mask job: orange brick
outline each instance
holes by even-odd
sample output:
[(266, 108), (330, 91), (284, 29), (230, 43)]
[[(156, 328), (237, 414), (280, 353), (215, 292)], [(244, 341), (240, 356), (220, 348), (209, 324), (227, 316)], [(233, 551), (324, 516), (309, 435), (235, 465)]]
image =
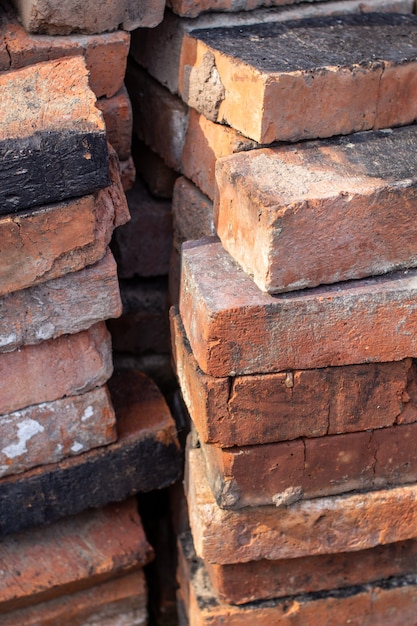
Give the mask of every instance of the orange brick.
[(246, 508), (235, 511), (220, 509), (208, 484), (201, 449), (188, 449), (185, 482), (191, 529), (198, 557), (213, 563), (223, 565), (265, 559), (273, 560), (356, 551), (414, 538), (417, 513), (416, 507), (417, 489), (415, 484), (383, 490), (319, 498), (297, 502), (287, 507), (263, 506)]
[(108, 141), (112, 145), (121, 161), (126, 160), (131, 156), (132, 118), (132, 111), (129, 96), (124, 86), (117, 94), (110, 98), (102, 98), (97, 101), (97, 106), (103, 113)]
[(417, 347), (414, 330), (417, 319), (415, 269), (384, 276), (273, 296), (261, 292), (249, 277), (238, 267), (214, 238), (183, 244), (180, 314), (194, 355), (202, 371), (214, 376), (274, 372), (370, 362), (381, 362), (399, 360), (416, 354)]
[(44, 626), (88, 626), (95, 624), (102, 626), (145, 626), (147, 622), (147, 590), (144, 573), (140, 570), (119, 577), (94, 586), (89, 589), (78, 591), (28, 608), (15, 611), (2, 616), (2, 622), (4, 626), (33, 626), (38, 623)]
[(295, 370), (279, 373), (218, 378), (206, 375), (201, 371), (192, 353), (179, 316), (175, 309), (171, 309), (171, 324), (172, 352), (178, 378), (186, 405), (203, 443), (212, 443), (221, 447), (244, 446), (296, 439), (300, 437), (320, 437), (324, 435), (368, 430), (415, 422), (417, 416), (416, 379), (416, 364), (410, 359), (397, 362), (373, 363), (309, 370)]
[[(192, 32), (183, 38), (179, 84), (179, 90), (184, 101), (210, 119), (229, 125), (260, 144), (276, 141), (295, 141), (412, 123), (417, 115), (416, 101), (417, 83), (415, 77), (416, 19), (412, 16), (385, 14), (319, 18), (315, 21), (279, 23)], [(394, 37), (401, 49), (394, 50), (387, 42)], [(202, 80), (206, 87), (201, 91)]]
[(92, 266), (33, 287), (12, 293), (0, 299), (0, 352), (9, 352), (23, 345), (37, 344), (45, 340), (52, 339), (64, 334), (74, 334), (87, 329), (97, 322), (120, 315), (122, 311), (116, 265), (111, 253), (107, 252), (104, 258)]

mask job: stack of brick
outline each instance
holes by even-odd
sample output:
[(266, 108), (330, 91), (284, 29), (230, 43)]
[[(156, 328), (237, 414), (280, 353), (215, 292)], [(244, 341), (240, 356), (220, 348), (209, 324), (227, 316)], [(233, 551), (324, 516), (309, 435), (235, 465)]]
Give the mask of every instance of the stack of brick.
[[(295, 11), (263, 12), (256, 15), (196, 18), (193, 22), (171, 15), (154, 32), (133, 37), (132, 53), (138, 65), (130, 64), (127, 83), (134, 109), (134, 131), (177, 172), (187, 175), (175, 183), (174, 204), (176, 242), (212, 232), (214, 222), (218, 238), (200, 239), (183, 245), (179, 311), (172, 314), (173, 351), (179, 380), (196, 432), (187, 449), (185, 486), (192, 537), (185, 536), (180, 547), (179, 594), (185, 624), (345, 624), (415, 624), (416, 572), (415, 563), (417, 459), (413, 444), (417, 411), (415, 393), (416, 258), (414, 221), (416, 129), (416, 80), (417, 22), (415, 16), (388, 14), (321, 16), (315, 19), (282, 21)], [(323, 2), (324, 13), (338, 10)], [(354, 4), (342, 3), (341, 14)], [(169, 46), (161, 41), (170, 33)]]
[(165, 487), (176, 480), (182, 466), (175, 425), (161, 393), (150, 379), (137, 371), (113, 375), (111, 340), (104, 321), (121, 315), (121, 303), (116, 264), (109, 247), (114, 228), (130, 220), (124, 191), (133, 186), (135, 173), (131, 152), (132, 107), (123, 84), (130, 36), (124, 29), (157, 23), (163, 12), (162, 3), (108, 2), (103, 7), (89, 3), (15, 2), (21, 23), (7, 2), (0, 8), (0, 95), (2, 103), (0, 130), (1, 229), (0, 312), (0, 399), (0, 525), (3, 592), (0, 610), (4, 624), (146, 624), (147, 593), (142, 569), (152, 556), (133, 500), (109, 507), (108, 503), (121, 502), (135, 494)]

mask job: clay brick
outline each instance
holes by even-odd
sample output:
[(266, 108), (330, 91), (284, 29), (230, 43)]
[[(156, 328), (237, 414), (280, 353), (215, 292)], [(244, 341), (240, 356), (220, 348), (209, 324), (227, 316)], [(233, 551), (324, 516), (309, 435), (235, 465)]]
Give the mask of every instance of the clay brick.
[(79, 513), (87, 509), (103, 506), (111, 502), (121, 501), (134, 494), (164, 488), (176, 481), (181, 473), (182, 461), (174, 423), (163, 397), (154, 383), (140, 372), (123, 372), (108, 383), (117, 419), (118, 440), (114, 443), (64, 460), (59, 463), (51, 464), (0, 480), (0, 535), (4, 536), (34, 526), (51, 523), (67, 516)]
[[(263, 24), (252, 26), (194, 31), (184, 37), (180, 63), (179, 90), (184, 101), (210, 119), (229, 125), (257, 142), (296, 141), (412, 123), (417, 113), (415, 102), (417, 82), (412, 79), (415, 73), (416, 21), (414, 16), (399, 16), (391, 14), (326, 17), (313, 20)], [(398, 42), (395, 50), (387, 40)], [(206, 87), (201, 90), (202, 80)]]
[[(414, 0), (368, 0), (364, 3), (360, 0), (340, 0), (335, 2), (326, 0), (326, 2), (314, 2), (277, 8), (265, 8), (246, 11), (236, 5), (238, 13), (228, 13), (222, 12), (201, 14), (197, 19), (183, 19), (169, 11), (165, 12), (164, 19), (156, 28), (139, 30), (132, 32), (130, 53), (136, 62), (145, 68), (155, 78), (173, 93), (179, 93), (178, 82), (182, 44), (184, 35), (194, 30), (224, 27), (243, 26), (262, 23), (277, 22), (330, 15), (342, 15), (369, 12), (387, 12), (414, 13)], [(179, 6), (188, 4), (188, 11), (199, 12), (201, 4), (196, 0), (191, 4), (183, 0), (171, 0), (175, 12)]]
[(412, 267), (417, 264), (414, 242), (412, 208), (416, 200), (413, 184), (415, 168), (412, 146), (417, 142), (417, 136), (413, 126), (395, 130), (358, 133), (347, 138), (318, 142), (309, 142), (292, 147), (259, 150), (222, 159), (216, 163), (217, 196), (214, 206), (216, 229), (224, 247), (255, 281), (259, 288), (270, 293), (276, 293), (381, 274), (398, 269)]
[(12, 293), (0, 299), (0, 352), (9, 352), (23, 345), (37, 344), (45, 340), (56, 338), (64, 334), (74, 334), (87, 329), (96, 323), (112, 317), (118, 317), (122, 311), (116, 265), (111, 253), (107, 252), (104, 258), (92, 266), (33, 287)]
[(151, 560), (153, 552), (146, 538), (137, 509), (137, 503), (135, 497), (121, 503), (108, 506), (104, 508), (85, 512), (73, 517), (67, 518), (48, 526), (32, 529), (3, 539), (0, 546), (0, 551), (2, 563), (0, 604), (2, 615), (9, 611), (87, 588), (115, 577), (139, 569)]
[(45, 626), (90, 626), (98, 624), (105, 626), (146, 626), (147, 622), (147, 612), (146, 608), (147, 596), (147, 589), (143, 571), (139, 570), (97, 585), (89, 589), (79, 591), (34, 606), (8, 613), (2, 617), (2, 626), (34, 626), (38, 624)]
[(115, 227), (125, 223), (130, 217), (124, 193), (120, 181), (116, 155), (110, 154), (110, 169), (112, 185), (89, 196), (7, 216), (0, 216), (0, 238), (2, 242), (0, 253), (0, 296), (45, 282), (93, 264), (103, 258)]
[(174, 246), (180, 252), (182, 243), (186, 241), (200, 239), (201, 237), (215, 235), (213, 220), (213, 205), (209, 198), (200, 191), (191, 181), (184, 177), (179, 177), (176, 182), (174, 189), (172, 205), (174, 232)]
[(271, 504), (287, 504), (298, 500), (346, 493), (352, 491), (401, 485), (417, 481), (417, 460), (414, 441), (417, 431), (417, 423), (407, 425), (395, 426), (379, 430), (303, 439), (286, 442), (222, 449), (209, 444), (201, 444), (206, 463), (208, 479), (219, 507), (236, 509), (241, 507)]
[(129, 97), (126, 89), (124, 86), (117, 94), (110, 98), (102, 98), (97, 101), (97, 107), (102, 111), (106, 127), (108, 141), (112, 145), (121, 161), (126, 160), (131, 156), (132, 120), (132, 111)]
[(255, 445), (296, 439), (300, 437), (317, 437), (386, 427), (415, 422), (417, 415), (417, 403), (416, 390), (417, 374), (415, 362), (409, 359), (397, 362), (375, 363), (326, 368), (315, 370), (296, 370), (281, 373), (220, 378), (205, 375), (200, 369), (192, 353), (179, 316), (175, 308), (170, 310), (171, 324), (172, 352), (178, 378), (186, 405), (203, 443), (211, 443), (223, 447)]
[(1, 70), (14, 69), (19, 69), (26, 66), (67, 56), (84, 56), (87, 69), (89, 73), (89, 86), (98, 98), (103, 96), (110, 97), (116, 94), (123, 85), (127, 56), (129, 49), (130, 37), (128, 33), (120, 30), (115, 32), (89, 36), (76, 34), (63, 36), (34, 35), (26, 32), (22, 25), (18, 23), (15, 13), (6, 6), (0, 9), (0, 37), (4, 37), (4, 45), (8, 53), (8, 62), (6, 66), (0, 61)]
[(183, 244), (180, 314), (194, 355), (202, 371), (214, 376), (277, 372), (298, 369), (308, 369), (357, 363), (395, 361), (416, 354), (417, 347), (414, 330), (417, 319), (417, 311), (415, 303), (416, 270), (408, 270), (374, 278), (346, 282), (334, 285), (273, 296), (261, 292), (249, 277), (235, 264), (230, 256), (214, 238)]
[(88, 85), (87, 71), (83, 57), (68, 57), (54, 61), (50, 61), (3, 74), (0, 78), (0, 98), (3, 104), (0, 117), (0, 178), (1, 182), (0, 213), (7, 213), (89, 194), (110, 184), (104, 120), (95, 106), (95, 97)]
[(238, 511), (224, 510), (217, 505), (208, 483), (201, 450), (189, 449), (187, 455), (185, 486), (189, 512), (191, 529), (197, 554), (204, 560), (221, 565), (264, 559), (273, 560), (356, 551), (414, 538), (415, 534), (417, 489), (416, 484), (394, 488), (348, 495), (332, 496), (297, 502), (287, 507), (264, 506), (244, 508)]
[(180, 586), (179, 598), (183, 605), (188, 621), (183, 623), (195, 626), (253, 626), (274, 626), (301, 625), (316, 626), (349, 624), (353, 626), (413, 626), (415, 622), (416, 600), (416, 576), (399, 577), (373, 584), (353, 587), (343, 590), (333, 590), (327, 593), (298, 595), (279, 600), (252, 603), (239, 607), (223, 603), (215, 596), (203, 563), (192, 551), (180, 551), (178, 574)]
[[(26, 346), (0, 356), (0, 414), (9, 413), (28, 406), (60, 399), (64, 397), (82, 394), (104, 384), (112, 374), (111, 338), (103, 321), (89, 329), (73, 335), (66, 335), (32, 346)], [(20, 384), (24, 379), (25, 385)]]
[(135, 182), (136, 176), (136, 171), (132, 156), (130, 158), (125, 161), (120, 162), (120, 173), (122, 186), (124, 191), (126, 192), (132, 189)]
[(131, 216), (131, 221), (116, 232), (113, 239), (112, 248), (118, 267), (119, 278), (130, 278), (134, 276), (146, 277), (168, 275), (169, 261), (172, 245), (172, 225), (171, 202), (151, 197), (140, 180), (138, 178), (132, 190), (127, 193), (127, 199)]
[(131, 30), (141, 27), (154, 27), (162, 20), (165, 3), (160, 0), (146, 0), (142, 2), (135, 0), (106, 0), (98, 4), (91, 1), (80, 3), (76, 0), (68, 0), (64, 4), (56, 0), (12, 0), (25, 29), (30, 32), (52, 35), (67, 35), (74, 32), (78, 33), (95, 34), (122, 28), (126, 30)]
[(117, 320), (110, 320), (107, 324), (112, 336), (112, 344), (115, 351), (134, 354), (159, 353), (169, 354), (170, 350), (170, 340), (167, 301), (167, 284), (165, 278), (147, 280), (121, 281), (120, 285), (123, 309), (122, 316)]
[(49, 402), (45, 402), (0, 416), (0, 477), (18, 474), (35, 467), (59, 462), (64, 459), (116, 441), (116, 423), (114, 411), (106, 388), (102, 387), (83, 394)]
[(144, 143), (134, 137), (133, 140), (132, 151), (137, 171), (150, 193), (157, 198), (172, 199), (174, 185), (178, 175), (175, 171), (168, 167), (157, 153), (153, 151)]

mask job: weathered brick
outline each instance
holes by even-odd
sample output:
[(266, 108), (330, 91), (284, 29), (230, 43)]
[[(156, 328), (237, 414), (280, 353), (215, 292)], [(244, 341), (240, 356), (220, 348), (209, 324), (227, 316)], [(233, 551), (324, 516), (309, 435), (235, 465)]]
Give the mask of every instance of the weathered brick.
[[(387, 12), (414, 13), (414, 0), (368, 0), (364, 3), (360, 0), (337, 0), (339, 1), (314, 2), (278, 8), (268, 8), (256, 9), (249, 11), (241, 10), (241, 6), (236, 6), (238, 13), (229, 13), (221, 12), (201, 14), (197, 19), (185, 19), (173, 14), (169, 10), (165, 12), (164, 19), (156, 28), (148, 29), (142, 29), (132, 32), (130, 53), (137, 63), (147, 69), (150, 74), (173, 93), (178, 93), (178, 80), (181, 52), (184, 35), (194, 30), (223, 27), (243, 26), (262, 23), (277, 22), (330, 15), (339, 15), (354, 14), (366, 12)], [(199, 11), (200, 3), (196, 1), (188, 5), (191, 11)], [(179, 6), (185, 0), (170, 0)]]
[(173, 223), (174, 231), (174, 246), (179, 252), (183, 242), (197, 239), (215, 234), (213, 219), (213, 205), (209, 198), (200, 191), (191, 181), (184, 177), (179, 177), (175, 184), (172, 202)]
[(117, 157), (111, 153), (110, 160), (110, 169), (112, 185), (89, 196), (7, 216), (0, 216), (0, 238), (2, 242), (0, 253), (0, 296), (45, 282), (93, 264), (103, 258), (115, 227), (125, 223), (130, 217), (118, 170)]
[(136, 179), (136, 171), (132, 156), (125, 161), (120, 162), (120, 173), (122, 186), (124, 191), (126, 192), (132, 189)]
[(188, 449), (186, 468), (186, 490), (191, 528), (197, 554), (205, 560), (222, 565), (264, 559), (274, 560), (361, 550), (414, 538), (417, 513), (416, 507), (417, 489), (415, 484), (383, 490), (319, 498), (297, 502), (287, 507), (264, 506), (249, 507), (236, 511), (220, 509), (208, 484), (201, 449)]
[(122, 311), (116, 265), (111, 253), (107, 252), (104, 258), (92, 266), (33, 287), (12, 293), (0, 299), (0, 352), (9, 352), (23, 345), (37, 344), (45, 340), (52, 339), (64, 334), (74, 334), (87, 329), (97, 322), (120, 315)]
[(118, 439), (115, 443), (66, 459), (58, 463), (32, 469), (17, 476), (9, 476), (0, 480), (0, 535), (4, 536), (34, 526), (51, 523), (67, 516), (79, 513), (87, 509), (103, 506), (111, 502), (122, 501), (133, 494), (165, 488), (179, 478), (182, 461), (174, 422), (161, 393), (152, 381), (139, 372), (123, 372), (108, 383), (117, 418)]
[(2, 616), (2, 626), (34, 626), (38, 624), (46, 626), (90, 626), (98, 624), (105, 626), (146, 626), (147, 622), (147, 589), (143, 571), (139, 570), (96, 585), (88, 589), (74, 592), (27, 608), (14, 611)]
[(28, 406), (84, 393), (104, 384), (112, 374), (111, 338), (103, 321), (89, 329), (72, 335), (63, 335), (55, 339), (42, 342), (34, 346), (24, 346), (12, 352), (0, 354), (0, 414), (9, 413)]
[(117, 320), (110, 320), (107, 324), (112, 336), (112, 344), (115, 351), (134, 354), (161, 353), (169, 354), (170, 350), (170, 339), (167, 300), (167, 283), (165, 278), (157, 278), (155, 279), (121, 281), (120, 286), (123, 309), (122, 316)]
[(120, 160), (127, 160), (131, 155), (132, 121), (132, 111), (129, 97), (126, 88), (122, 87), (119, 92), (110, 98), (102, 98), (97, 101), (97, 107), (102, 111), (106, 127), (106, 131), (108, 140), (115, 150)]
[(0, 97), (2, 104), (0, 119), (0, 178), (1, 182), (0, 213), (6, 213), (82, 196), (107, 186), (110, 182), (104, 121), (101, 114), (95, 106), (95, 97), (88, 85), (87, 69), (83, 58), (76, 56), (41, 63), (0, 75)]
[(67, 35), (73, 32), (91, 34), (100, 33), (120, 28), (131, 30), (141, 27), (154, 27), (162, 20), (165, 3), (160, 0), (146, 0), (142, 3), (135, 0), (106, 0), (98, 5), (90, 0), (81, 4), (76, 0), (70, 0), (64, 3), (54, 0), (12, 0), (25, 29), (30, 32), (53, 35)]
[(30, 470), (31, 468), (58, 462), (65, 458), (80, 454), (101, 446), (105, 446), (115, 441), (117, 437), (115, 416), (108, 392), (105, 386), (101, 388), (78, 395), (39, 404), (0, 416), (0, 477), (18, 474)]
[(146, 538), (137, 509), (137, 503), (135, 497), (121, 503), (82, 513), (76, 516), (67, 518), (48, 526), (32, 529), (3, 539), (0, 546), (0, 551), (2, 563), (0, 604), (2, 615), (6, 612), (44, 601), (88, 587), (142, 567), (151, 560), (153, 551)]
[(273, 372), (370, 362), (381, 362), (399, 360), (416, 354), (417, 344), (414, 330), (417, 319), (415, 270), (394, 273), (380, 277), (346, 282), (334, 285), (273, 296), (263, 293), (233, 260), (214, 238), (183, 244), (180, 314), (194, 355), (202, 371), (215, 376)]
[(134, 276), (146, 277), (168, 275), (169, 261), (172, 245), (172, 218), (170, 201), (154, 198), (149, 194), (141, 181), (137, 179), (133, 189), (127, 193), (127, 199), (131, 216), (131, 221), (116, 232), (113, 239), (112, 248), (118, 267), (119, 278), (130, 278)]
[(206, 375), (200, 370), (191, 350), (179, 316), (175, 309), (171, 309), (171, 324), (172, 352), (178, 378), (186, 405), (203, 443), (211, 443), (223, 447), (255, 445), (296, 439), (300, 437), (318, 437), (374, 429), (415, 422), (417, 415), (417, 398), (416, 394), (417, 372), (415, 362), (409, 359), (396, 362), (373, 363), (309, 370), (293, 370), (281, 373), (218, 378)]
[[(324, 17), (312, 20), (229, 28), (194, 31), (183, 38), (179, 87), (183, 100), (210, 119), (229, 125), (260, 144), (276, 141), (296, 141), (412, 123), (417, 115), (415, 69), (415, 51), (417, 47), (417, 20), (413, 15), (366, 14), (351, 16)], [(394, 38), (397, 44), (395, 50), (390, 43)], [(202, 80), (206, 87), (201, 90)]]
[(219, 600), (214, 593), (203, 562), (196, 558), (192, 550), (187, 551), (180, 546), (178, 576), (180, 585), (179, 598), (183, 605), (186, 615), (184, 624), (195, 626), (222, 626), (226, 623), (230, 626), (274, 626), (301, 625), (315, 626), (348, 624), (354, 626), (413, 626), (415, 622), (416, 600), (416, 575), (395, 578), (370, 585), (362, 585), (340, 590), (336, 589), (327, 593), (299, 595), (271, 601), (251, 603), (241, 606), (226, 604)]
[(159, 155), (148, 147), (145, 143), (134, 137), (133, 140), (132, 151), (137, 171), (143, 181), (151, 194), (157, 198), (172, 199), (174, 184), (179, 174), (167, 166)]
[(228, 157), (217, 162), (216, 171), (217, 193), (214, 206), (216, 229), (223, 246), (252, 277), (263, 292), (276, 293), (381, 274), (403, 268), (414, 267), (417, 263), (412, 208), (416, 201), (414, 186), (414, 146), (417, 142), (416, 130), (412, 126), (395, 130), (358, 133), (347, 138), (317, 142), (309, 142), (292, 147), (257, 150)]

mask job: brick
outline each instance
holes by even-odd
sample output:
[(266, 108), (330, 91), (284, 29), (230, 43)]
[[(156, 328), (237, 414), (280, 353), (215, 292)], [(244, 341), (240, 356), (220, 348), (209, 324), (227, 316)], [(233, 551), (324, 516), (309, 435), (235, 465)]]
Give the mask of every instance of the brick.
[(106, 127), (108, 141), (112, 145), (121, 161), (127, 160), (131, 155), (132, 121), (132, 111), (129, 97), (126, 88), (122, 87), (119, 92), (110, 98), (102, 98), (97, 101), (97, 107), (102, 111)]
[(111, 253), (107, 252), (104, 258), (92, 266), (33, 287), (12, 293), (0, 299), (0, 352), (9, 352), (23, 345), (33, 345), (45, 340), (56, 338), (64, 334), (73, 334), (86, 330), (96, 323), (112, 317), (118, 317), (122, 312), (116, 265)]
[(136, 176), (136, 172), (134, 163), (132, 157), (131, 157), (125, 161), (120, 162), (120, 173), (123, 190), (126, 192), (133, 188), (135, 182)]
[(160, 0), (148, 0), (139, 3), (135, 0), (106, 0), (98, 5), (90, 0), (81, 5), (75, 0), (68, 1), (64, 4), (55, 0), (12, 0), (25, 29), (29, 32), (52, 35), (66, 35), (73, 33), (95, 34), (122, 28), (126, 30), (131, 30), (141, 27), (154, 27), (162, 20), (165, 3)]
[(183, 244), (180, 314), (194, 355), (201, 369), (206, 373), (215, 376), (264, 373), (342, 365), (400, 360), (415, 354), (417, 347), (414, 336), (417, 311), (415, 305), (415, 269), (384, 276), (273, 296), (261, 292), (253, 282), (233, 261), (230, 256), (215, 239), (203, 239)]
[(179, 173), (166, 166), (161, 157), (142, 142), (134, 137), (133, 140), (132, 151), (137, 171), (150, 193), (157, 198), (168, 199), (172, 199), (174, 185)]
[(289, 624), (314, 626), (348, 624), (355, 626), (412, 626), (415, 622), (416, 598), (416, 576), (399, 577), (369, 585), (351, 587), (345, 590), (333, 590), (327, 593), (298, 595), (279, 600), (252, 603), (239, 607), (223, 603), (215, 596), (202, 560), (196, 559), (192, 551), (180, 551), (179, 579), (180, 585), (179, 598), (185, 610), (187, 620), (182, 623), (197, 626), (221, 626), (226, 623), (231, 626), (251, 626), (255, 623), (260, 626), (285, 626)]
[(18, 474), (40, 466), (58, 462), (64, 459), (114, 442), (117, 438), (115, 416), (108, 392), (105, 386), (83, 394), (27, 407), (0, 417), (0, 477)]
[[(210, 119), (229, 125), (257, 142), (296, 141), (412, 123), (416, 116), (415, 93), (417, 86), (412, 77), (415, 72), (416, 20), (413, 16), (387, 14), (360, 15), (316, 18), (312, 20), (241, 27), (195, 31), (184, 37), (180, 63), (179, 90), (184, 101)], [(398, 46), (395, 50), (387, 42), (389, 38), (396, 39)], [(205, 80), (205, 90), (198, 86)], [(288, 98), (289, 89), (293, 97)]]
[[(73, 335), (66, 335), (31, 346), (26, 346), (0, 356), (0, 414), (9, 413), (31, 405), (57, 400), (64, 397), (82, 394), (104, 384), (112, 374), (111, 339), (104, 322), (99, 322), (87, 330)], [(24, 379), (25, 385), (20, 384)]]
[(124, 193), (120, 181), (116, 156), (110, 155), (110, 168), (112, 185), (89, 196), (7, 216), (0, 216), (0, 236), (2, 243), (0, 254), (0, 296), (45, 282), (93, 264), (103, 258), (115, 227), (125, 223), (130, 217)]
[(46, 527), (41, 527), (10, 536), (2, 540), (0, 550), (3, 565), (0, 602), (2, 614), (17, 609), (93, 586), (122, 574), (137, 570), (145, 565), (152, 559), (153, 551), (146, 538), (137, 509), (137, 503), (134, 497), (119, 504), (109, 505), (104, 508), (85, 512), (73, 517), (67, 518)]
[(34, 35), (26, 32), (22, 25), (17, 21), (15, 13), (5, 6), (1, 12), (0, 35), (4, 37), (4, 45), (8, 53), (6, 66), (0, 62), (1, 70), (16, 69), (42, 62), (53, 60), (67, 56), (84, 56), (87, 69), (89, 73), (89, 84), (98, 99), (103, 96), (110, 97), (116, 94), (122, 88), (130, 40), (129, 34), (121, 30), (114, 32), (88, 36), (75, 34), (63, 36)]
[(170, 341), (167, 302), (167, 284), (165, 278), (155, 278), (157, 279), (120, 281), (120, 285), (123, 309), (122, 316), (117, 320), (109, 320), (108, 327), (112, 336), (112, 344), (115, 351), (134, 354), (159, 353), (169, 354), (170, 350)]
[(306, 143), (292, 147), (259, 150), (222, 159), (216, 163), (217, 194), (214, 206), (216, 229), (223, 246), (254, 279), (259, 288), (270, 293), (277, 293), (370, 276), (415, 266), (417, 262), (414, 245), (415, 237), (411, 215), (415, 197), (413, 186), (415, 166), (411, 156), (417, 136), (413, 126), (400, 129), (360, 133), (341, 139)]
[(189, 449), (187, 455), (185, 486), (192, 534), (198, 556), (207, 561), (221, 565), (264, 559), (273, 560), (356, 551), (414, 538), (415, 534), (417, 489), (415, 484), (370, 492), (326, 497), (300, 501), (286, 507), (265, 506), (249, 507), (236, 511), (221, 509), (217, 504), (208, 484), (201, 449)]
[(224, 449), (208, 444), (200, 444), (206, 463), (208, 480), (219, 507), (235, 509), (243, 507), (275, 504), (346, 493), (357, 490), (372, 489), (417, 482), (417, 459), (414, 447), (417, 423), (369, 431), (267, 444)]
[(205, 236), (215, 235), (213, 220), (213, 205), (209, 198), (202, 193), (191, 181), (184, 177), (179, 177), (175, 183), (172, 206), (174, 229), (174, 246), (180, 252), (182, 243), (186, 241), (199, 239)]
[(0, 120), (0, 177), (2, 190), (0, 198), (0, 210), (2, 214), (86, 195), (106, 186), (110, 183), (104, 123), (101, 114), (95, 106), (95, 97), (88, 85), (87, 70), (82, 57), (68, 57), (4, 73), (0, 78), (0, 98), (3, 104)]
[[(178, 83), (181, 51), (184, 35), (194, 30), (223, 27), (242, 26), (264, 23), (277, 22), (330, 15), (342, 15), (369, 12), (387, 12), (414, 13), (414, 0), (369, 0), (365, 2), (358, 0), (341, 0), (334, 2), (326, 0), (326, 2), (318, 3), (314, 2), (291, 6), (256, 9), (248, 11), (241, 10), (241, 5), (236, 7), (238, 12), (228, 13), (224, 12), (206, 13), (199, 15), (197, 19), (180, 18), (169, 10), (165, 12), (164, 19), (156, 28), (139, 30), (132, 32), (130, 53), (136, 62), (142, 66), (156, 79), (173, 93), (179, 94)], [(185, 0), (170, 0), (176, 12), (180, 6), (188, 6), (187, 10), (198, 13), (202, 4), (196, 1), (191, 4)]]
[(118, 440), (114, 443), (56, 463), (33, 469), (16, 476), (5, 477), (0, 482), (0, 535), (5, 536), (31, 527), (50, 523), (85, 510), (103, 506), (109, 503), (121, 501), (134, 494), (164, 488), (176, 481), (181, 473), (182, 461), (174, 423), (164, 399), (154, 383), (140, 372), (123, 372), (115, 380), (108, 382), (117, 419)]
[(388, 427), (397, 424), (408, 424), (416, 421), (416, 366), (414, 361), (407, 359), (397, 362), (373, 363), (309, 370), (294, 370), (280, 373), (219, 378), (206, 375), (200, 370), (191, 350), (180, 319), (176, 309), (171, 309), (172, 354), (184, 400), (202, 441), (223, 447), (255, 445), (296, 439), (300, 437), (316, 437)]
[(114, 236), (112, 248), (118, 267), (119, 278), (130, 278), (134, 276), (149, 277), (167, 275), (169, 268), (169, 261), (172, 244), (172, 225), (171, 202), (154, 198), (149, 195), (142, 182), (138, 178), (132, 190), (127, 193), (127, 199), (131, 216), (131, 222), (118, 229)]
[(147, 589), (143, 571), (139, 571), (130, 573), (87, 589), (72, 593), (34, 606), (8, 613), (2, 617), (2, 625), (7, 626), (13, 626), (17, 623), (21, 626), (34, 626), (38, 624), (45, 626), (91, 626), (96, 623), (102, 626), (147, 626), (147, 612), (146, 608), (147, 596)]

